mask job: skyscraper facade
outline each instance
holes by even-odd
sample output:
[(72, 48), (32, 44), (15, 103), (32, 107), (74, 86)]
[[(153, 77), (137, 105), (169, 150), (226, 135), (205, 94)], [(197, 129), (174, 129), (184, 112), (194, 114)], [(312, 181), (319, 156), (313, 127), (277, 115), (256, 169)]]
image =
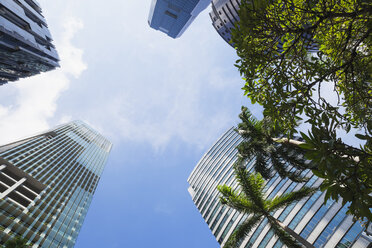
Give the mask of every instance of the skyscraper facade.
[(30, 242), (33, 247), (73, 247), (103, 170), (112, 145), (108, 140), (85, 124), (79, 121), (74, 121), (37, 135), (0, 147), (0, 245), (17, 236), (21, 236)]
[(188, 27), (194, 20), (199, 14), (202, 11), (210, 4), (210, 0), (152, 0), (148, 21), (149, 25), (153, 28), (161, 31), (169, 36), (173, 38), (177, 38), (181, 36)]
[[(233, 165), (236, 160), (237, 151), (236, 147), (243, 139), (231, 128), (212, 146), (195, 167), (188, 179), (190, 185), (188, 190), (196, 206), (218, 242), (222, 247), (235, 229), (247, 219), (248, 215), (239, 212), (221, 204), (219, 200), (219, 193), (216, 186), (226, 184), (236, 189), (238, 186), (233, 173)], [(304, 199), (283, 209), (276, 211), (273, 216), (290, 228), (315, 247), (340, 248), (366, 248), (372, 241), (371, 237), (366, 236), (364, 227), (358, 222), (354, 222), (352, 217), (345, 214), (349, 205), (342, 206), (341, 202), (330, 200), (324, 206), (324, 193), (319, 191)], [(320, 186), (321, 180), (308, 171), (303, 173), (310, 179), (305, 183), (297, 183), (287, 179), (282, 179), (277, 174), (267, 181), (265, 186), (266, 196), (270, 198), (299, 189), (305, 185), (309, 187)], [(266, 219), (263, 219), (249, 234), (241, 244), (240, 248), (272, 247), (279, 248), (283, 246), (269, 226)], [(254, 159), (246, 163), (247, 170), (252, 171)]]
[(239, 20), (238, 11), (240, 9), (240, 5), (241, 1), (239, 0), (212, 0), (212, 10), (209, 14), (212, 21), (213, 26), (221, 37), (229, 44), (232, 46), (230, 42), (231, 38), (231, 31), (234, 27), (234, 23)]
[(39, 73), (51, 70), (58, 66), (59, 59), (52, 41), (51, 35), (48, 29), (45, 19), (42, 14), (40, 6), (35, 0), (0, 0), (0, 85), (10, 81), (14, 81), (20, 78), (28, 77)]

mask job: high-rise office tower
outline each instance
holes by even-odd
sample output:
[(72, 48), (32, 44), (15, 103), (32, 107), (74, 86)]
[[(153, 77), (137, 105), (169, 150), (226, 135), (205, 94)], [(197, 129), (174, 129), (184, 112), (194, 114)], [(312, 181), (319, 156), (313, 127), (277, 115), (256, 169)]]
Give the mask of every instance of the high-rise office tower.
[(148, 21), (149, 25), (153, 28), (161, 31), (165, 33), (172, 38), (176, 38), (180, 37), (183, 33), (198, 15), (202, 11), (210, 4), (210, 0), (152, 0)]
[(213, 26), (221, 37), (229, 44), (232, 46), (230, 42), (231, 38), (231, 31), (234, 27), (234, 23), (239, 20), (238, 12), (241, 1), (239, 0), (212, 0), (212, 10), (209, 14), (212, 21)]
[(103, 170), (112, 145), (108, 140), (85, 124), (79, 121), (74, 121), (37, 135), (0, 147), (0, 244), (17, 236), (21, 236), (29, 241), (33, 247), (73, 247)]
[[(195, 167), (188, 179), (190, 186), (188, 190), (196, 206), (218, 242), (223, 245), (238, 226), (245, 221), (248, 216), (221, 204), (219, 200), (219, 193), (216, 187), (225, 184), (234, 188), (238, 187), (233, 172), (233, 165), (236, 160), (237, 151), (236, 147), (243, 139), (231, 128), (212, 146)], [(364, 231), (364, 227), (358, 222), (354, 222), (352, 217), (346, 214), (348, 205), (343, 206), (339, 201), (328, 200), (327, 204), (323, 205), (324, 193), (318, 191), (313, 195), (274, 213), (273, 216), (293, 230), (315, 247), (340, 248), (366, 248), (372, 240)], [(264, 218), (249, 234), (241, 244), (240, 248), (272, 247), (278, 248), (283, 247)], [(265, 188), (267, 197), (272, 198), (281, 194), (297, 190), (304, 186), (313, 187), (320, 185), (321, 181), (309, 171), (305, 171), (305, 175), (310, 179), (305, 183), (295, 183), (288, 179), (281, 179), (277, 174), (267, 181)], [(247, 169), (252, 171), (254, 158), (246, 164)]]
[(52, 43), (52, 39), (45, 20), (42, 14), (40, 7), (35, 0), (0, 0), (0, 85), (10, 81), (14, 81), (20, 78), (28, 77), (39, 73), (51, 70), (58, 66), (59, 59), (56, 51)]

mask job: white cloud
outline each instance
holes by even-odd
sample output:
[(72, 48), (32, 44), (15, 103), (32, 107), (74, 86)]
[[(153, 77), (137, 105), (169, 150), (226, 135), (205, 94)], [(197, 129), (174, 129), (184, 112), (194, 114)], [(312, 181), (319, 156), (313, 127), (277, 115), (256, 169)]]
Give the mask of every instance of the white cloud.
[[(179, 141), (203, 149), (211, 144), (228, 128), (235, 124), (234, 120), (240, 111), (240, 101), (233, 102), (230, 97), (242, 95), (239, 88), (239, 74), (231, 75), (231, 70), (220, 67), (215, 67), (214, 57), (203, 51), (205, 47), (194, 47), (190, 42), (181, 43), (177, 40), (167, 40), (168, 48), (162, 48), (163, 52), (153, 48), (146, 47), (145, 42), (143, 47), (144, 51), (136, 55), (142, 59), (141, 53), (147, 53), (147, 61), (138, 60), (134, 55), (127, 55), (128, 60), (138, 64), (136, 70), (132, 71), (123, 63), (124, 73), (120, 74), (122, 78), (114, 83), (106, 82), (103, 91), (107, 91), (105, 100), (100, 100), (100, 106), (90, 107), (91, 110), (84, 113), (84, 118), (101, 126), (103, 131), (115, 144), (121, 142), (141, 142), (150, 144), (157, 150), (161, 150), (167, 147), (172, 141)], [(152, 43), (158, 47), (162, 46), (163, 40), (152, 39)], [(93, 100), (89, 102), (94, 106)], [(179, 42), (177, 46), (173, 42)], [(133, 73), (139, 73), (133, 77)], [(109, 72), (113, 75), (116, 72)]]
[[(119, 100), (117, 104), (112, 104), (110, 108), (110, 115), (115, 121), (111, 130), (118, 130), (119, 139), (128, 141), (145, 142), (150, 144), (156, 149), (162, 149), (166, 147), (172, 139), (178, 139), (189, 144), (203, 148), (215, 140), (220, 134), (221, 130), (227, 126), (232, 126), (231, 117), (225, 110), (218, 113), (213, 113), (213, 115), (208, 115), (198, 108), (200, 101), (188, 102), (187, 98), (192, 99), (192, 94), (185, 93), (183, 100), (176, 96), (166, 99), (170, 102), (159, 107), (168, 109), (167, 113), (156, 115), (156, 110), (153, 106), (139, 105), (133, 104), (131, 108), (123, 108)], [(136, 108), (146, 114), (139, 114), (131, 115), (131, 111)], [(110, 137), (115, 137), (113, 133)]]
[(71, 77), (77, 78), (87, 67), (82, 58), (83, 51), (72, 44), (71, 41), (76, 33), (83, 28), (83, 23), (75, 18), (69, 17), (63, 20), (64, 24), (60, 34), (56, 35), (62, 39), (54, 41), (61, 59), (60, 63), (61, 67), (55, 70), (35, 76), (2, 86), (0, 90), (7, 90), (11, 91), (12, 104), (6, 104), (0, 105), (0, 145), (44, 130), (49, 128), (48, 118), (52, 118), (57, 109), (57, 101), (63, 91), (67, 90), (71, 81)]
[[(151, 29), (147, 23), (148, 8), (138, 1), (130, 1), (96, 2), (94, 8), (85, 8), (91, 3), (86, 0), (76, 1), (70, 0), (42, 1), (41, 4), (61, 58), (61, 69), (15, 83), (16, 91), (12, 100), (13, 105), (0, 104), (0, 118), (9, 124), (0, 123), (1, 132), (8, 133), (0, 138), (0, 142), (44, 130), (53, 125), (76, 119), (81, 119), (110, 139), (114, 144), (138, 142), (150, 145), (161, 150), (172, 144), (179, 142), (203, 149), (211, 144), (228, 128), (235, 124), (241, 105), (247, 105), (247, 100), (240, 89), (242, 85), (239, 74), (233, 66), (235, 51), (220, 38), (211, 25), (207, 11), (198, 17), (180, 39), (172, 39), (158, 31)], [(77, 48), (73, 44), (84, 48), (84, 58), (90, 66), (79, 80), (73, 79), (87, 68), (82, 58), (82, 50)], [(82, 21), (63, 17), (67, 15), (78, 16)], [(85, 27), (81, 31), (83, 21)]]
[(86, 8), (88, 1), (55, 0), (57, 1), (43, 1), (42, 5), (46, 13), (48, 22), (55, 25), (53, 32), (60, 23), (59, 15), (69, 13), (82, 19), (85, 25), (75, 40), (78, 45), (84, 48), (84, 58), (89, 63), (89, 68), (80, 80), (70, 85), (69, 91), (62, 95), (58, 102), (59, 108), (50, 122), (56, 123), (62, 120), (81, 119), (111, 140), (116, 145), (123, 143), (139, 143), (152, 146), (160, 151), (170, 145), (182, 143), (204, 149), (216, 140), (225, 130), (233, 125), (240, 110), (242, 92), (240, 88), (242, 84), (239, 74), (233, 65), (235, 52), (221, 39), (212, 26), (207, 11), (198, 17), (180, 39), (172, 39), (158, 31), (151, 29), (147, 23), (148, 9), (141, 2), (132, 0), (128, 1), (96, 2), (94, 8)]

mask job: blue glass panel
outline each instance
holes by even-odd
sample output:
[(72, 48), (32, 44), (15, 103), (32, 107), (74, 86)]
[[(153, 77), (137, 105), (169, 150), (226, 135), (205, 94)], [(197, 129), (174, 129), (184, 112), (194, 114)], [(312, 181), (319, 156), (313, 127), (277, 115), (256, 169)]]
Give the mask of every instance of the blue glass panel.
[(258, 248), (265, 248), (266, 246), (273, 236), (274, 234), (274, 232), (271, 228), (268, 233), (265, 236), (259, 245)]
[(335, 248), (349, 248), (360, 235), (363, 231), (364, 229), (359, 222), (355, 222), (352, 226), (347, 232), (344, 236), (339, 242), (336, 246)]
[[(287, 206), (283, 211), (278, 218), (279, 221), (284, 222), (284, 221), (289, 214), (293, 209), (296, 205), (298, 203), (296, 202)], [(313, 175), (309, 180), (304, 186), (305, 187), (312, 187), (314, 183), (315, 183), (318, 178), (317, 177)], [(286, 193), (290, 192), (288, 190), (284, 193)]]
[(328, 224), (324, 230), (322, 232), (317, 239), (314, 244), (314, 247), (319, 248), (324, 246), (331, 236), (338, 226), (346, 217), (346, 213), (350, 204), (351, 203), (348, 203), (343, 206)]
[(334, 200), (328, 200), (326, 204), (321, 206), (320, 208), (312, 218), (307, 224), (300, 234), (300, 236), (304, 238), (305, 239), (307, 239), (316, 226), (327, 212), (332, 205), (334, 204)]
[(268, 222), (269, 221), (265, 218), (261, 223), (256, 229), (249, 240), (245, 247), (246, 248), (251, 248), (259, 235), (267, 224)]
[(302, 207), (298, 213), (297, 213), (288, 226), (290, 228), (293, 230), (297, 227), (298, 223), (300, 222), (303, 217), (313, 205), (319, 198), (322, 194), (322, 192), (321, 191), (317, 191), (314, 195), (307, 200), (307, 201)]

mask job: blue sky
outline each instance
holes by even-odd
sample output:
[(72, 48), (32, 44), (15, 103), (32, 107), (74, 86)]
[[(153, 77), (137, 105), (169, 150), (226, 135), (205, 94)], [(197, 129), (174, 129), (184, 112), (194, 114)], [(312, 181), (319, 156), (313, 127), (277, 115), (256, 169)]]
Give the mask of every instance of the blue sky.
[[(82, 119), (111, 140), (114, 145), (104, 172), (76, 244), (76, 248), (111, 247), (204, 247), (219, 247), (217, 243), (195, 207), (187, 190), (187, 178), (198, 161), (207, 150), (228, 128), (237, 123), (241, 105), (249, 105), (241, 89), (243, 82), (237, 70), (233, 65), (236, 59), (235, 51), (223, 41), (212, 26), (208, 14), (209, 8), (199, 16), (181, 38), (175, 40), (158, 31), (152, 30), (147, 23), (150, 1), (128, 0), (124, 1), (112, 0), (101, 1), (75, 0), (39, 0), (61, 59), (61, 68), (53, 71), (2, 86), (0, 93), (0, 143), (3, 144), (47, 129), (70, 120)], [(254, 109), (254, 114), (259, 116), (259, 109)]]

